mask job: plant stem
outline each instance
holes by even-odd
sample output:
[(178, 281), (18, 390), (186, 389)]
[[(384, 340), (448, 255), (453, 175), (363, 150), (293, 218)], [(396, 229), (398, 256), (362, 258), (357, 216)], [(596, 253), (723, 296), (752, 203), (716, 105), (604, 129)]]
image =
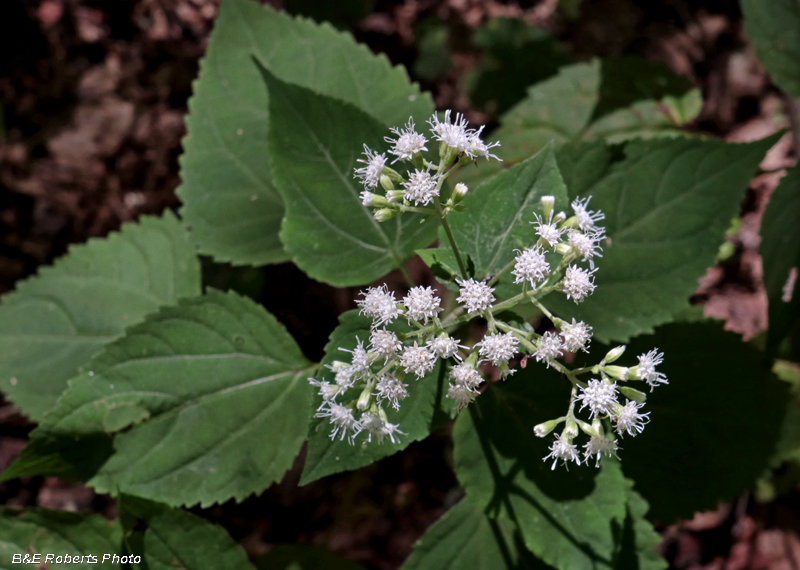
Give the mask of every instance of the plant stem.
[(415, 284), (410, 274), (407, 270), (404, 263), (400, 263), (398, 268), (404, 278), (409, 286), (409, 287), (414, 288)]
[(461, 257), (449, 224), (447, 221), (442, 209), (441, 203), (437, 195), (434, 199), (434, 204), (437, 215), (444, 229), (457, 262), (463, 279), (467, 279), (468, 277), (466, 269)]

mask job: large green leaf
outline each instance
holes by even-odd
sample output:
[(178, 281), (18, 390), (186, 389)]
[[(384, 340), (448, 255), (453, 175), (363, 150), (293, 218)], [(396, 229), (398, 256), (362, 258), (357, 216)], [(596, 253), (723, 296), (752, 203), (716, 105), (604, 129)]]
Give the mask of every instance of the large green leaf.
[(105, 344), (120, 336), (126, 327), (137, 323), (161, 305), (171, 304), (181, 297), (197, 295), (200, 291), (199, 263), (181, 225), (170, 212), (161, 218), (143, 217), (138, 224), (125, 224), (120, 232), (73, 247), (51, 267), (42, 268), (38, 275), (18, 284), (15, 292), (4, 296), (0, 308), (0, 390), (29, 417), (39, 421), (66, 388), (66, 381), (94, 354)]
[(771, 374), (762, 354), (742, 342), (737, 335), (722, 331), (719, 323), (669, 324), (658, 329), (655, 335), (638, 337), (629, 345), (625, 356), (618, 364), (634, 361), (633, 357), (655, 347), (664, 352), (664, 364), (658, 368), (668, 376), (669, 383), (649, 394), (646, 409), (651, 412), (649, 423), (641, 435), (621, 442), (621, 455), (624, 472), (636, 482), (636, 488), (651, 505), (650, 517), (667, 523), (678, 518), (689, 518), (694, 512), (714, 508), (719, 501), (729, 501), (736, 497), (762, 474), (774, 452), (779, 435), (788, 397), (788, 387)]
[[(697, 287), (697, 281), (713, 263), (731, 218), (736, 215), (749, 183), (765, 153), (778, 139), (774, 136), (749, 144), (728, 144), (720, 141), (689, 139), (634, 141), (625, 146), (625, 158), (609, 167), (601, 163), (612, 159), (612, 151), (601, 152), (595, 145), (583, 164), (594, 174), (608, 169), (606, 175), (592, 183), (589, 177), (578, 179), (581, 196), (592, 196), (591, 207), (606, 212), (605, 226), (611, 243), (606, 242), (596, 277), (597, 290), (579, 306), (559, 294), (548, 296), (547, 307), (563, 316), (581, 319), (592, 325), (597, 339), (623, 341), (643, 332), (652, 332), (654, 326), (670, 321), (676, 313), (688, 307), (688, 299)], [(580, 166), (568, 161), (582, 152), (559, 153), (558, 160), (563, 172), (573, 171)]]
[[(467, 211), (451, 216), (452, 229), (456, 242), (463, 254), (468, 255), (474, 264), (476, 276), (480, 279), (497, 273), (513, 261), (516, 255), (513, 249), (525, 249), (536, 242), (536, 228), (532, 224), (534, 213), (542, 214), (541, 197), (549, 194), (556, 198), (555, 211), (569, 208), (566, 188), (559, 172), (552, 146), (548, 146), (523, 162), (499, 174), (468, 193), (463, 202)], [(446, 236), (441, 236), (440, 242), (446, 243)]]
[[(86, 569), (93, 568), (102, 563), (105, 567), (120, 568), (119, 564), (109, 559), (103, 561), (103, 554), (119, 555), (122, 539), (122, 530), (118, 522), (111, 522), (97, 515), (39, 509), (17, 510), (3, 507), (0, 511), (0, 568), (4, 569), (77, 568)], [(29, 561), (34, 554), (40, 554), (39, 563), (26, 564), (14, 563), (14, 555), (29, 556)], [(78, 557), (83, 563), (63, 563), (66, 553), (71, 559)], [(62, 563), (55, 564), (53, 559), (58, 556), (62, 556)], [(88, 555), (96, 557), (93, 563)], [(47, 554), (54, 555), (54, 558), (47, 558)]]
[[(308, 454), (300, 484), (304, 485), (327, 475), (348, 470), (353, 470), (373, 463), (379, 459), (393, 454), (405, 448), (414, 441), (423, 439), (429, 435), (436, 405), (442, 396), (441, 391), (446, 382), (441, 378), (445, 373), (445, 367), (440, 360), (432, 372), (420, 379), (410, 374), (405, 380), (409, 395), (401, 404), (399, 411), (389, 407), (385, 410), (389, 421), (397, 425), (405, 434), (400, 436), (396, 443), (386, 440), (381, 444), (358, 441), (355, 445), (329, 437), (331, 430), (328, 418), (316, 418), (312, 420), (309, 432)], [(349, 354), (339, 349), (352, 350), (357, 344), (357, 339), (368, 343), (372, 321), (354, 310), (340, 315), (340, 325), (332, 332), (326, 347), (322, 365), (330, 364), (335, 360), (347, 360)], [(408, 331), (403, 322), (396, 322), (386, 328), (395, 331)], [(319, 376), (332, 380), (333, 374), (326, 368), (320, 368)], [(314, 410), (321, 404), (322, 400), (318, 394), (314, 399)]]
[(760, 0), (742, 0), (741, 5), (744, 16), (744, 27), (759, 58), (775, 83), (787, 93), (795, 97), (800, 97), (800, 4), (795, 0), (773, 0), (767, 3)]
[(453, 570), (467, 568), (471, 570), (504, 570), (542, 569), (547, 567), (534, 559), (521, 542), (514, 526), (508, 519), (502, 516), (493, 519), (486, 516), (483, 511), (468, 500), (464, 499), (449, 510), (427, 530), (414, 546), (414, 550), (403, 565), (401, 570)]
[(264, 83), (250, 57), (255, 56), (279, 78), (352, 103), (387, 126), (403, 124), (411, 114), (421, 121), (433, 112), (432, 99), (410, 83), (404, 68), (391, 66), (386, 57), (373, 55), (365, 46), (356, 44), (351, 35), (337, 31), (327, 24), (318, 25), (309, 20), (291, 17), (250, 0), (223, 0), (191, 100), (181, 167), (183, 183), (177, 192), (185, 204), (181, 213), (192, 229), (192, 237), (203, 252), (225, 261), (259, 264), (280, 262), (289, 259), (277, 236), (284, 213), (282, 200), (275, 187), (267, 154), (267, 134), (270, 123)]
[(178, 509), (165, 509), (160, 513), (147, 518), (148, 527), (144, 535), (144, 558), (150, 570), (255, 570), (249, 561), (245, 550), (231, 538), (224, 529), (186, 511)]
[(490, 385), (456, 422), (454, 430), (454, 467), (470, 501), (493, 514), (502, 514), (516, 523), (528, 548), (539, 558), (556, 568), (574, 570), (612, 567), (622, 524), (625, 518), (625, 485), (618, 462), (607, 460), (599, 471), (592, 466), (575, 466), (568, 471), (562, 467), (551, 470), (551, 461), (543, 462), (550, 440), (536, 437), (533, 432), (533, 425), (564, 414), (569, 403), (570, 385), (551, 370), (530, 366), (504, 382)]
[(74, 379), (54, 410), (49, 413), (33, 435), (29, 456), (36, 458), (37, 447), (57, 454), (65, 441), (113, 434), (114, 453), (88, 483), (100, 491), (128, 493), (174, 505), (208, 504), (259, 492), (281, 477), (290, 466), (306, 436), (311, 393), (306, 377), (313, 370), (283, 327), (262, 308), (242, 296), (210, 290), (207, 295), (182, 301), (177, 307), (164, 308), (105, 349)]
[(383, 146), (383, 137), (389, 132), (379, 122), (349, 103), (318, 94), (299, 86), (284, 83), (262, 68), (270, 94), (271, 125), (268, 138), (270, 158), (274, 166), (274, 175), (286, 206), (280, 237), (294, 262), (311, 277), (338, 286), (358, 285), (371, 282), (394, 268), (400, 267), (419, 248), (430, 244), (435, 238), (436, 218), (420, 219), (418, 215), (407, 214), (382, 224), (375, 220), (370, 209), (362, 206), (359, 195), (362, 188), (352, 174), (364, 143), (373, 148)]
[(551, 142), (557, 145), (601, 139), (618, 142), (637, 137), (646, 138), (681, 135), (679, 127), (699, 114), (701, 98), (697, 90), (685, 91), (689, 85), (663, 66), (636, 58), (606, 59), (562, 67), (557, 76), (531, 86), (526, 97), (501, 117), (501, 125), (490, 137), (502, 143), (495, 152), (505, 162), (489, 164), (479, 170), (468, 169), (459, 173), (459, 178), (473, 187), (494, 173), (527, 158)]
[(796, 165), (787, 173), (771, 196), (761, 224), (762, 239), (760, 246), (764, 271), (764, 282), (769, 301), (769, 346), (773, 351), (800, 317), (800, 287), (796, 282), (800, 268), (800, 227), (797, 222), (800, 218), (800, 165)]

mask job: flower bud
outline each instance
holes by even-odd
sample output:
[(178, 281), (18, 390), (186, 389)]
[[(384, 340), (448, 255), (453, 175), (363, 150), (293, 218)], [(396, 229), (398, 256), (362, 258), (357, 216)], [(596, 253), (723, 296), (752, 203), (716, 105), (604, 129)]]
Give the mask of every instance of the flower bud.
[(617, 360), (622, 356), (626, 349), (626, 345), (621, 345), (609, 351), (606, 355), (603, 360), (604, 362), (609, 364)]
[(604, 366), (602, 369), (607, 375), (611, 377), (622, 381), (626, 381), (629, 379), (630, 369), (626, 367), (616, 366)]
[(363, 411), (368, 409), (370, 405), (370, 401), (372, 397), (373, 386), (368, 384), (364, 389), (358, 399), (356, 406), (358, 410)]
[(452, 197), (454, 204), (459, 203), (466, 195), (468, 191), (468, 187), (463, 183), (457, 183), (452, 193)]
[(556, 216), (552, 219), (554, 223), (559, 224), (563, 223), (566, 219), (567, 218), (566, 214), (562, 211), (555, 215)]
[(562, 438), (565, 439), (571, 440), (579, 435), (578, 425), (574, 417), (567, 420), (565, 427), (562, 433)]
[(554, 428), (560, 424), (563, 418), (559, 419), (556, 419), (544, 422), (537, 425), (532, 429), (537, 437), (544, 437), (553, 431)]
[(387, 191), (386, 195), (387, 199), (390, 203), (398, 203), (404, 201), (405, 193), (401, 190), (390, 190), (392, 191)]
[(542, 205), (543, 211), (543, 220), (549, 220), (554, 208), (555, 200), (554, 196), (549, 195), (547, 196), (542, 196), (540, 200)]
[(634, 401), (639, 404), (645, 403), (646, 399), (646, 394), (638, 390), (626, 386), (618, 388), (620, 392), (629, 399)]
[(365, 192), (362, 196), (362, 204), (368, 207), (385, 207), (390, 205), (388, 200), (384, 197), (377, 194)]
[(562, 242), (557, 244), (555, 249), (556, 253), (560, 254), (561, 255), (565, 255), (570, 252), (571, 248), (570, 244)]
[(399, 214), (398, 210), (384, 208), (375, 211), (373, 215), (374, 219), (379, 222), (384, 222), (389, 220), (395, 217)]
[(595, 428), (591, 425), (581, 420), (576, 419), (577, 424), (581, 431), (582, 431), (591, 437), (594, 436), (598, 436), (599, 434)]
[(394, 185), (391, 178), (384, 174), (380, 176), (380, 184), (384, 190), (389, 191), (394, 190)]

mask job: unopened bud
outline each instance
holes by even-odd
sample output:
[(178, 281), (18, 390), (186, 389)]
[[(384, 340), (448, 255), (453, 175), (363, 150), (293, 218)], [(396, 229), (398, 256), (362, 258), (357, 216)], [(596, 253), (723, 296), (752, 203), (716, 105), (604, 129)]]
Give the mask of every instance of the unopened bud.
[(620, 393), (621, 393), (629, 399), (634, 401), (639, 404), (645, 403), (647, 395), (641, 391), (625, 386), (619, 388)]
[(608, 352), (604, 358), (603, 361), (610, 364), (610, 363), (614, 362), (620, 358), (624, 353), (626, 349), (625, 344), (620, 346), (616, 347)]
[(375, 211), (373, 215), (374, 219), (379, 222), (384, 222), (389, 220), (395, 217), (399, 214), (399, 210), (384, 208)]
[(560, 424), (563, 419), (557, 419), (544, 422), (537, 425), (532, 429), (537, 437), (545, 437), (550, 433)]
[(544, 220), (549, 220), (554, 208), (555, 200), (554, 196), (549, 195), (547, 196), (542, 196), (540, 200), (542, 205), (543, 211), (543, 216)]
[(388, 200), (384, 197), (374, 193), (364, 192), (362, 195), (362, 204), (367, 207), (384, 207), (390, 205)]
[(361, 411), (366, 410), (370, 405), (370, 401), (372, 397), (372, 388), (374, 387), (368, 384), (362, 392), (358, 399), (356, 407)]
[(565, 255), (570, 252), (571, 248), (571, 246), (567, 243), (561, 242), (556, 245), (555, 251), (559, 254), (561, 255)]
[(380, 184), (384, 190), (389, 191), (394, 190), (394, 185), (391, 178), (385, 174), (380, 176)]
[(468, 191), (468, 187), (463, 183), (456, 184), (452, 193), (452, 197), (454, 204), (459, 203), (466, 195)]
[(616, 366), (604, 366), (603, 370), (607, 375), (611, 377), (622, 381), (626, 381), (629, 379), (629, 375), (630, 369), (626, 367)]
[(398, 203), (403, 201), (405, 194), (402, 190), (392, 190), (391, 191), (387, 191), (386, 195), (387, 199), (390, 203)]
[(567, 217), (565, 213), (562, 211), (555, 215), (553, 222), (557, 224), (560, 224), (565, 221)]
[(579, 433), (577, 422), (574, 418), (569, 418), (566, 423), (565, 428), (562, 433), (562, 438), (565, 439), (571, 440), (577, 437)]
[(581, 431), (585, 433), (590, 436), (597, 436), (599, 435), (596, 429), (591, 425), (581, 420), (577, 419), (576, 422)]

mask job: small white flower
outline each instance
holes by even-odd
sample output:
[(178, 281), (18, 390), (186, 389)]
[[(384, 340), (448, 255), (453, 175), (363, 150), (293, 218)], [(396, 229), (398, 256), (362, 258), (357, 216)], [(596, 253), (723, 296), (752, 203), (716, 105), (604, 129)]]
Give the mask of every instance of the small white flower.
[(419, 205), (419, 204), (426, 205), (433, 201), (435, 197), (439, 196), (439, 190), (437, 187), (437, 176), (431, 175), (429, 171), (423, 169), (422, 171), (415, 169), (415, 172), (409, 174), (409, 180), (402, 182), (405, 199)]
[(447, 335), (446, 333), (442, 333), (440, 336), (428, 340), (427, 344), (436, 356), (440, 358), (447, 358), (454, 357), (458, 360), (461, 360), (457, 353), (459, 348), (467, 348), (459, 344), (456, 339)]
[(395, 434), (405, 434), (398, 429), (398, 424), (392, 424), (382, 418), (379, 414), (375, 414), (371, 412), (365, 412), (361, 417), (361, 422), (364, 430), (368, 431), (368, 442), (371, 442), (374, 435), (379, 444), (383, 443), (384, 438), (388, 436), (392, 443), (396, 443)]
[(505, 363), (515, 355), (518, 344), (518, 342), (512, 333), (493, 333), (485, 336), (482, 341), (475, 345), (480, 347), (479, 354), (496, 366)]
[[(355, 419), (352, 410), (344, 406), (328, 400), (325, 404), (328, 409), (322, 408), (317, 412), (316, 417), (328, 417), (334, 428), (330, 435), (331, 439), (335, 439), (337, 434), (341, 433), (340, 440), (344, 440), (347, 436), (352, 445), (354, 437), (363, 429), (361, 423)], [(348, 437), (348, 431), (352, 432)]]
[(493, 293), (494, 289), (489, 286), (485, 283), (471, 278), (466, 280), (456, 280), (460, 287), (460, 294), (456, 301), (466, 306), (467, 313), (473, 313), (485, 310), (490, 307), (495, 300)]
[(595, 418), (604, 415), (612, 413), (617, 403), (617, 398), (616, 383), (609, 384), (602, 380), (590, 379), (586, 388), (581, 388), (581, 393), (575, 398), (582, 401), (581, 410), (588, 405), (591, 412), (591, 418)]
[(482, 125), (481, 127), (468, 135), (468, 143), (464, 151), (467, 155), (474, 159), (478, 157), (483, 157), (487, 159), (493, 158), (499, 161), (503, 161), (496, 156), (490, 153), (490, 149), (500, 146), (500, 142), (496, 141), (487, 145), (481, 138), (481, 134), (484, 128)]
[(641, 414), (638, 412), (644, 405), (644, 403), (640, 404), (634, 401), (629, 400), (619, 411), (619, 413), (613, 418), (616, 422), (616, 432), (621, 435), (625, 432), (632, 436), (642, 433), (645, 424), (649, 422), (649, 412)]
[(567, 351), (575, 353), (581, 350), (588, 352), (588, 345), (592, 336), (592, 327), (583, 322), (576, 322), (573, 317), (571, 324), (567, 324), (563, 326), (562, 333), (564, 340), (564, 346)]
[(512, 274), (516, 276), (515, 283), (522, 283), (528, 280), (533, 288), (537, 282), (544, 280), (550, 273), (550, 267), (546, 260), (543, 250), (537, 246), (523, 250), (516, 258), (515, 268)]
[(563, 354), (563, 347), (561, 339), (557, 333), (548, 330), (542, 337), (535, 353), (536, 362), (540, 362), (544, 361), (547, 365), (549, 367), (554, 360)]
[(573, 265), (568, 267), (563, 281), (562, 288), (568, 299), (572, 299), (576, 304), (582, 302), (587, 296), (593, 292), (596, 287), (593, 281), (595, 269), (590, 271)]
[(376, 324), (383, 324), (390, 323), (400, 312), (393, 292), (389, 292), (386, 285), (378, 287), (368, 288), (366, 292), (360, 292), (365, 298), (356, 302), (361, 307), (360, 313), (370, 318), (374, 319)]
[(361, 180), (362, 184), (369, 189), (373, 189), (378, 186), (382, 172), (386, 162), (385, 154), (379, 154), (364, 145), (364, 153), (367, 159), (358, 159), (358, 162), (366, 165), (362, 167), (355, 169), (355, 177)]
[(395, 410), (399, 409), (399, 402), (408, 396), (407, 385), (403, 383), (392, 374), (382, 375), (378, 381), (376, 387), (377, 392), (374, 394), (382, 401), (387, 399)]
[(537, 214), (534, 214), (536, 221), (531, 223), (537, 226), (536, 234), (546, 242), (551, 248), (557, 245), (561, 239), (561, 237), (565, 230), (565, 228), (558, 228), (557, 223), (553, 221), (552, 211), (550, 217), (550, 218), (546, 224), (543, 218)]
[(565, 440), (560, 435), (556, 434), (554, 443), (550, 447), (550, 453), (542, 459), (546, 462), (551, 458), (555, 459), (550, 470), (554, 470), (557, 464), (558, 460), (562, 460), (565, 467), (568, 467), (568, 462), (573, 461), (580, 466), (580, 459), (575, 445)]
[(584, 461), (587, 462), (592, 455), (596, 455), (596, 467), (600, 467), (600, 460), (603, 454), (609, 457), (612, 456), (618, 457), (616, 453), (618, 449), (617, 440), (610, 440), (604, 437), (592, 436), (589, 442), (584, 445)]
[(568, 237), (569, 242), (572, 248), (581, 256), (583, 261), (588, 261), (591, 268), (594, 268), (594, 257), (602, 257), (601, 253), (602, 249), (598, 244), (604, 237), (603, 231), (588, 231), (584, 233), (574, 230), (569, 232)]
[(658, 349), (654, 349), (649, 352), (638, 357), (639, 363), (636, 373), (637, 378), (644, 380), (651, 386), (651, 392), (659, 384), (669, 384), (665, 374), (655, 370), (655, 367), (662, 364), (664, 354), (658, 352)]
[(427, 141), (424, 135), (420, 134), (415, 131), (415, 125), (412, 118), (410, 118), (404, 129), (394, 127), (389, 130), (398, 138), (394, 139), (385, 136), (385, 141), (393, 145), (393, 147), (389, 152), (397, 157), (392, 162), (400, 160), (411, 160), (414, 154), (428, 150), (425, 145)]
[(440, 122), (435, 113), (428, 122), (431, 126), (431, 130), (436, 140), (443, 142), (450, 147), (456, 149), (460, 152), (464, 152), (469, 148), (471, 143), (470, 138), (475, 132), (467, 127), (468, 122), (461, 113), (457, 113), (453, 123), (450, 122), (451, 110), (447, 110), (444, 115), (444, 122)]
[(313, 378), (308, 378), (309, 383), (319, 389), (318, 395), (320, 395), (323, 399), (323, 406), (325, 401), (330, 401), (335, 400), (336, 395), (340, 392), (340, 387), (327, 381), (319, 381)]
[(469, 364), (463, 363), (451, 368), (450, 375), (456, 385), (468, 387), (471, 390), (475, 391), (479, 385), (483, 382), (483, 378), (477, 370)]
[(428, 373), (433, 370), (436, 360), (436, 356), (426, 348), (418, 346), (416, 340), (414, 345), (405, 349), (400, 358), (401, 365), (409, 372), (413, 373), (419, 377), (423, 377)]
[(397, 337), (395, 333), (382, 329), (376, 329), (372, 331), (370, 341), (372, 350), (382, 357), (387, 361), (395, 356), (395, 353), (401, 348), (402, 344)]
[(355, 380), (355, 372), (352, 366), (340, 363), (334, 363), (334, 365), (325, 365), (335, 373), (334, 381), (341, 391), (343, 391), (354, 386)]
[(442, 310), (440, 306), (440, 298), (436, 296), (434, 290), (430, 287), (417, 286), (411, 289), (407, 295), (402, 301), (407, 310), (406, 315), (410, 323), (412, 319), (426, 324), (429, 319), (438, 315)]
[(467, 407), (479, 394), (477, 390), (471, 389), (467, 386), (459, 384), (449, 384), (449, 388), (446, 397), (455, 401), (459, 411), (460, 411)]
[(596, 223), (606, 218), (605, 215), (602, 211), (594, 211), (588, 210), (588, 207), (591, 197), (585, 197), (587, 198), (574, 200), (571, 205), (575, 215), (577, 223), (581, 230), (586, 230), (596, 227)]
[(345, 349), (340, 347), (339, 350), (346, 352), (350, 352), (352, 355), (352, 359), (351, 372), (354, 377), (362, 377), (368, 374), (371, 362), (370, 363), (370, 358), (361, 340), (356, 337), (358, 342), (356, 348), (352, 350)]

